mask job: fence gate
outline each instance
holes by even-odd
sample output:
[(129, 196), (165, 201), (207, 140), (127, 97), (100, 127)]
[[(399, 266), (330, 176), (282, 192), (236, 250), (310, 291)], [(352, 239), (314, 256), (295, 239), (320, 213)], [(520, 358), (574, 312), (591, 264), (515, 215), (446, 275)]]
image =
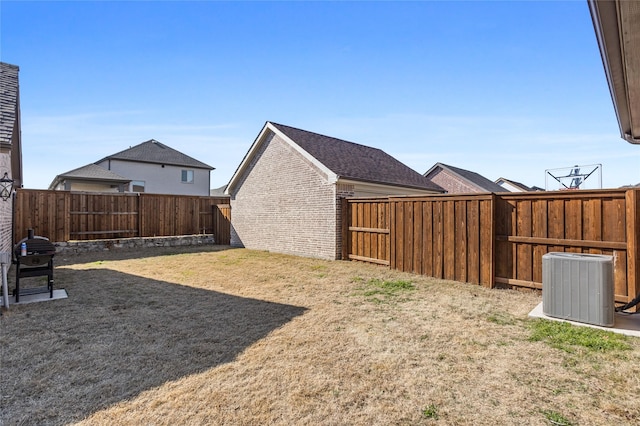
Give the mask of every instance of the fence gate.
[(212, 206), (213, 212), (213, 231), (216, 245), (230, 245), (231, 213), (231, 208), (230, 204), (220, 204)]

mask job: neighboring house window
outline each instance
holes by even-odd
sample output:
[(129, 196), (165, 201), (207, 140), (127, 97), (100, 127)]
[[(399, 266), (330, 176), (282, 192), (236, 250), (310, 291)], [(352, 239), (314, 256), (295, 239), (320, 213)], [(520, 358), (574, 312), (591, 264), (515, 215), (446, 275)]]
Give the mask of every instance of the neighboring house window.
[(145, 182), (143, 181), (133, 181), (131, 182), (132, 188), (132, 192), (138, 192), (140, 193), (145, 192)]
[(182, 170), (182, 175), (181, 179), (182, 183), (193, 183), (194, 179), (194, 174), (193, 170)]

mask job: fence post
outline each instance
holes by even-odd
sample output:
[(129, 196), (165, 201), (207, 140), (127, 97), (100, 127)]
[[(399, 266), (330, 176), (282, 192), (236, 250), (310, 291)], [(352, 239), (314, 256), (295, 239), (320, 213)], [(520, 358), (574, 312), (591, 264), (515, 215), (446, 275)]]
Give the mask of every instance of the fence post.
[(496, 203), (496, 194), (491, 192), (490, 205), (490, 215), (491, 219), (490, 228), (491, 241), (490, 252), (490, 271), (489, 278), (490, 276), (489, 288), (493, 289), (495, 287), (496, 279), (496, 216), (497, 212)]
[(350, 241), (349, 234), (350, 219), (349, 210), (349, 203), (347, 199), (341, 196), (340, 200), (341, 214), (340, 218), (341, 220), (341, 260), (348, 260), (349, 258), (350, 249), (349, 245)]
[(402, 229), (398, 230), (396, 226), (397, 216), (396, 208), (398, 203), (390, 197), (387, 198), (387, 203), (389, 211), (389, 245), (387, 249), (390, 259), (390, 269), (398, 269), (398, 261), (396, 252), (398, 248), (396, 239), (398, 236), (398, 232), (402, 232)]
[(640, 222), (640, 190), (630, 189), (625, 192), (626, 216), (626, 229), (627, 251), (627, 293), (629, 301), (636, 297), (640, 292)]
[(71, 213), (70, 215), (71, 207), (71, 195), (69, 191), (63, 191), (64, 208), (64, 212), (63, 233), (62, 231), (63, 237), (62, 241), (69, 241), (71, 238)]
[(142, 198), (140, 193), (137, 193), (136, 199), (137, 217), (138, 217), (137, 224), (138, 229), (137, 236), (140, 237), (144, 237), (147, 235), (143, 235), (143, 225), (144, 215), (142, 210), (143, 206)]

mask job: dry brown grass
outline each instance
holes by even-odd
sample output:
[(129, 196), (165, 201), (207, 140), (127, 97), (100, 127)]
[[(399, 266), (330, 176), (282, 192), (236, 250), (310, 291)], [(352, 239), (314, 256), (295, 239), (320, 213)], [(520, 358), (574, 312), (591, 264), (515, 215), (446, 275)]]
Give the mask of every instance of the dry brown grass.
[[(160, 249), (137, 253), (116, 253), (57, 259), (56, 287), (68, 290), (67, 300), (11, 307), (1, 319), (2, 373), (0, 380), (2, 424), (198, 424), (329, 424), (333, 425), (444, 424), (476, 425), (515, 424), (549, 424), (549, 412), (578, 425), (635, 424), (640, 423), (640, 339), (629, 339), (630, 351), (594, 352), (578, 348), (571, 353), (529, 340), (531, 329), (527, 314), (541, 299), (537, 294), (503, 290), (489, 290), (467, 284), (435, 280), (358, 263), (321, 261), (247, 250), (204, 249)], [(379, 284), (386, 280), (394, 283), (411, 282), (414, 288), (384, 293)]]

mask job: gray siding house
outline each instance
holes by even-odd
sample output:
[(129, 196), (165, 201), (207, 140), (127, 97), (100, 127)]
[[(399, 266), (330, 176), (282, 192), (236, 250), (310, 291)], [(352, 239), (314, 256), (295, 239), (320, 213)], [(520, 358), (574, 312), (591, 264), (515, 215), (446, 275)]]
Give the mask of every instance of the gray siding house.
[(344, 197), (433, 194), (444, 192), (440, 187), (384, 152), (378, 149), (267, 121), (229, 182), (226, 192), (231, 198), (232, 220), (231, 245), (324, 259), (337, 259), (340, 255), (340, 199)]
[(92, 164), (87, 165), (56, 176), (48, 188), (52, 190), (62, 190), (104, 192), (142, 192), (164, 194), (209, 196), (210, 173), (214, 168), (153, 139), (106, 157)]
[(95, 164), (90, 164), (56, 176), (49, 186), (49, 190), (83, 191), (90, 192), (124, 192), (129, 190), (131, 180), (118, 175)]
[(94, 163), (107, 170), (131, 180), (129, 191), (134, 192), (140, 192), (187, 195), (208, 196), (210, 189), (210, 173), (214, 168), (155, 140), (151, 139), (138, 145), (104, 158)]

